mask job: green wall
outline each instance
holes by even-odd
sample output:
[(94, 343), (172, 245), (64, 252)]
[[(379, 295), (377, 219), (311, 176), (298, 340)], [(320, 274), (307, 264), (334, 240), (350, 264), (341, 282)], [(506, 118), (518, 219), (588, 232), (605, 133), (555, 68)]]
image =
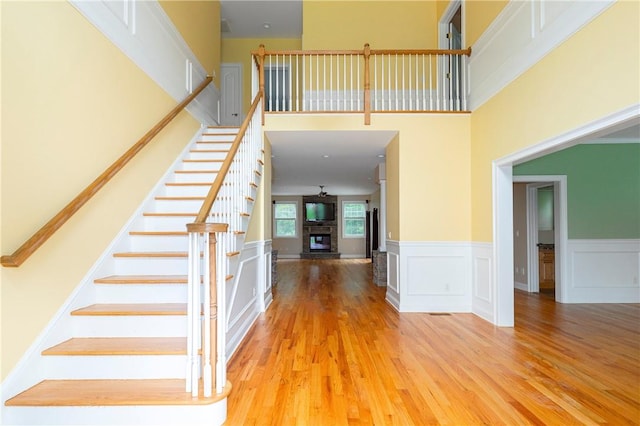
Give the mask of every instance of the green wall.
[(617, 239), (640, 238), (640, 143), (628, 143), (626, 144), (588, 144), (580, 145), (518, 165), (513, 168), (513, 175), (566, 175), (568, 191), (568, 238), (573, 239)]

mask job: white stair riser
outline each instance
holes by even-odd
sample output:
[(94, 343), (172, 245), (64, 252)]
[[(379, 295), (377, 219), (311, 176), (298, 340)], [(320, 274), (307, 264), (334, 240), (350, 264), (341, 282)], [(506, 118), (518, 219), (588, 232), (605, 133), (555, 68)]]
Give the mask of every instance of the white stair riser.
[(76, 336), (91, 337), (173, 337), (186, 336), (187, 324), (186, 316), (182, 315), (159, 316), (155, 315), (133, 316), (80, 316), (76, 315), (72, 317), (72, 323)]
[(186, 225), (189, 223), (193, 223), (196, 217), (196, 213), (192, 216), (144, 216), (142, 223), (143, 228), (138, 230), (142, 231), (186, 231)]
[(186, 284), (95, 284), (96, 288), (96, 296), (100, 303), (187, 303), (187, 288)]
[(140, 258), (114, 258), (115, 262), (115, 270), (117, 275), (184, 275), (188, 268), (188, 262), (186, 257), (182, 258), (150, 258), (152, 257)]
[(47, 355), (43, 357), (46, 374), (46, 379), (144, 379), (185, 378), (186, 355)]
[(210, 186), (201, 185), (195, 186), (179, 186), (165, 185), (164, 196), (197, 196), (204, 197), (209, 193)]
[(202, 152), (202, 150), (197, 150), (194, 152), (190, 151), (187, 158), (192, 159), (198, 159), (219, 160), (224, 160), (228, 154), (225, 152)]
[(222, 132), (216, 132), (206, 133), (202, 134), (197, 141), (222, 141), (232, 143), (237, 135), (237, 133), (228, 133), (222, 134)]
[[(188, 236), (167, 236), (155, 235), (153, 236), (132, 236), (130, 239), (130, 249), (135, 252), (164, 251), (188, 251)], [(186, 231), (185, 227), (182, 231)]]
[(175, 173), (171, 182), (188, 183), (213, 183), (216, 177), (217, 173), (213, 172), (209, 172), (205, 173)]
[(226, 139), (219, 137), (216, 138), (212, 137), (206, 137), (199, 141), (195, 145), (196, 149), (217, 149), (229, 151), (231, 149), (233, 142), (232, 138), (227, 137)]
[(163, 212), (167, 213), (174, 212), (192, 212), (197, 213), (200, 209), (202, 205), (204, 200), (200, 199), (194, 200), (155, 200), (153, 204), (153, 212)]
[(205, 162), (183, 162), (180, 167), (180, 170), (204, 170), (219, 171), (222, 163), (221, 161), (209, 161)]
[(90, 406), (70, 407), (66, 406), (54, 407), (3, 407), (3, 424), (12, 425), (61, 425), (128, 426), (132, 425), (145, 426), (209, 426), (222, 424), (226, 418), (227, 408), (227, 402), (226, 398), (217, 403), (206, 405), (179, 405), (165, 406), (161, 405), (139, 406)]

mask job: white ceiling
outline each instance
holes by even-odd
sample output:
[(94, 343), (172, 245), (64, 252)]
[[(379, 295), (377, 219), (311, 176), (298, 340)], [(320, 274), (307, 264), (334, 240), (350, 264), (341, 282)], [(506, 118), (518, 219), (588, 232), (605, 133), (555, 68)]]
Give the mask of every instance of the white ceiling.
[[(222, 38), (302, 38), (302, 0), (221, 0)], [(270, 28), (264, 28), (266, 23)]]
[(385, 162), (385, 148), (398, 132), (392, 131), (275, 131), (264, 133), (271, 144), (272, 152), (272, 195), (316, 195), (320, 190), (319, 186), (323, 185), (325, 191), (332, 195), (369, 195), (380, 189), (376, 179), (376, 169), (379, 164)]

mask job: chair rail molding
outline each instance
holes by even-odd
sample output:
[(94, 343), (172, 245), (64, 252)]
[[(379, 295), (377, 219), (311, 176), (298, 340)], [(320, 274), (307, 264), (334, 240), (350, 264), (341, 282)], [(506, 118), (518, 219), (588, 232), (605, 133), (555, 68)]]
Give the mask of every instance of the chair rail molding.
[[(205, 79), (208, 74), (157, 1), (140, 1), (118, 0), (102, 1), (70, 0), (71, 4), (92, 24), (163, 89), (178, 102), (193, 91), (193, 81), (197, 83)], [(218, 124), (220, 91), (211, 83), (186, 109), (203, 124), (211, 125)]]
[(473, 54), (467, 62), (467, 74), (469, 81), (466, 86), (469, 91), (467, 95), (470, 110), (475, 110), (526, 71), (550, 52), (615, 3), (615, 0), (597, 0), (585, 2), (555, 1), (543, 0), (539, 1), (510, 1), (498, 16), (481, 36), (473, 47)]

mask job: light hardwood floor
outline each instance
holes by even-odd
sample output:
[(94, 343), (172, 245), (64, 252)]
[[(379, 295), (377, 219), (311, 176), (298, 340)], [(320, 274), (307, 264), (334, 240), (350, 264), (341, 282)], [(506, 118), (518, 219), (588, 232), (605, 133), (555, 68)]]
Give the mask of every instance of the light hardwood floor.
[(278, 283), (274, 290), (274, 302), (259, 319), (229, 364), (228, 377), (233, 386), (228, 402), (228, 425), (485, 425), (640, 424), (640, 304), (558, 305), (548, 296), (516, 292), (516, 324), (514, 328), (499, 328), (471, 314), (432, 315), (396, 312), (384, 299), (385, 289), (372, 284), (370, 263), (365, 260), (278, 260)]

